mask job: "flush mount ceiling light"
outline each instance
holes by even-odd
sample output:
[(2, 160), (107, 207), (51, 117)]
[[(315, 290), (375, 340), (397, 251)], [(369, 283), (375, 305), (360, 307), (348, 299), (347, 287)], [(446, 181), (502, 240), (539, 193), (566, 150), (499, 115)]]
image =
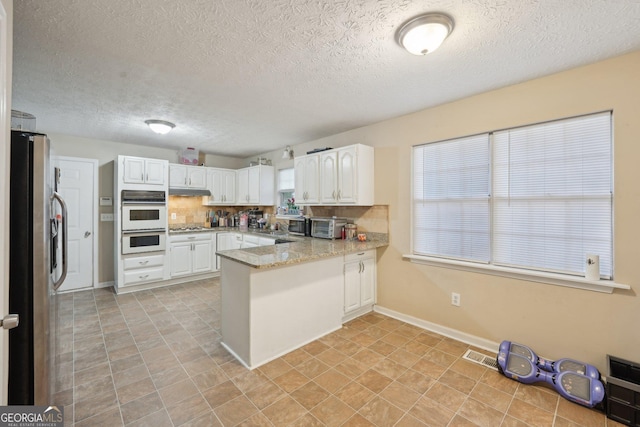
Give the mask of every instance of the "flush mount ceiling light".
[(293, 151), (290, 146), (286, 146), (286, 147), (283, 153), (282, 159), (284, 159), (288, 160), (293, 159)]
[(405, 23), (398, 31), (396, 37), (397, 42), (408, 51), (415, 55), (425, 55), (436, 50), (453, 30), (454, 24), (452, 18), (447, 15), (440, 13), (428, 13), (414, 18)]
[(154, 120), (146, 120), (145, 123), (150, 127), (153, 132), (160, 134), (166, 134), (175, 128), (175, 124), (167, 121), (152, 119)]

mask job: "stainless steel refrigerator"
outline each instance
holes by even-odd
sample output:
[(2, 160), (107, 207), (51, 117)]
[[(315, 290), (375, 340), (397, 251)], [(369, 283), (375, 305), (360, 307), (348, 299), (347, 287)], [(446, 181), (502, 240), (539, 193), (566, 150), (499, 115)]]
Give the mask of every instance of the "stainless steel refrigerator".
[[(55, 191), (58, 173), (50, 165), (50, 144), (46, 135), (21, 131), (11, 131), (10, 205), (10, 228), (9, 305), (10, 313), (19, 315), (19, 325), (9, 331), (9, 368), (8, 405), (50, 405), (54, 383), (55, 327), (51, 324), (55, 319), (55, 304), (51, 303), (52, 297), (66, 275), (66, 210), (64, 202)], [(57, 259), (57, 248), (59, 241), (62, 247), (62, 259)]]

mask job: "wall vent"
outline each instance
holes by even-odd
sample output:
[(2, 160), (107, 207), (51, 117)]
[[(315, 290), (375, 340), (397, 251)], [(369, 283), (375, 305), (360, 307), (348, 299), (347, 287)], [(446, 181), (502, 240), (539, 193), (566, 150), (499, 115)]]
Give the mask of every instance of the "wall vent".
[(476, 351), (469, 349), (463, 356), (462, 358), (470, 361), (492, 369), (498, 371), (498, 367), (496, 359), (496, 356), (491, 357), (480, 353)]

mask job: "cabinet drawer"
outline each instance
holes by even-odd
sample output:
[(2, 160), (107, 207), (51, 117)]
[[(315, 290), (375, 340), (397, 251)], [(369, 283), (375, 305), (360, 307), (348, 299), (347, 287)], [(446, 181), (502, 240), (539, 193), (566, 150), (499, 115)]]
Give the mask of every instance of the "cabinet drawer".
[(259, 245), (260, 241), (260, 237), (256, 235), (253, 235), (245, 234), (243, 238), (243, 242), (245, 243)]
[(170, 234), (169, 239), (170, 243), (183, 242), (192, 242), (197, 241), (212, 240), (212, 235), (215, 236), (215, 232), (209, 232), (205, 231), (205, 232), (194, 233), (171, 235)]
[(129, 270), (160, 266), (164, 264), (165, 255), (150, 255), (152, 256), (136, 257), (128, 258), (123, 261), (123, 266), (124, 270)]
[(361, 260), (367, 258), (375, 258), (375, 249), (372, 249), (359, 252), (344, 255), (344, 261), (347, 262), (356, 261)]
[(139, 269), (132, 271), (128, 271), (124, 272), (124, 284), (126, 285), (137, 284), (147, 282), (151, 282), (161, 280), (163, 279), (164, 271), (164, 266), (160, 267), (144, 269)]

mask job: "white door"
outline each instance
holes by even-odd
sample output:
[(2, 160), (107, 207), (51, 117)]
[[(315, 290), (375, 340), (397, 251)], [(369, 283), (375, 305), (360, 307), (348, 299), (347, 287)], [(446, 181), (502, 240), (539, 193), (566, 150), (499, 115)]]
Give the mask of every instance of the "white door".
[[(0, 160), (0, 177), (4, 183), (9, 182), (10, 176), (10, 121), (11, 97), (10, 93), (11, 81), (12, 53), (10, 49), (11, 43), (11, 35), (10, 29), (12, 18), (12, 1), (0, 0)], [(8, 265), (9, 253), (9, 221), (4, 220), (0, 226), (0, 318), (8, 314), (8, 297), (9, 271)], [(0, 406), (7, 404), (8, 365), (8, 332), (0, 328)], [(0, 188), (0, 214), (4, 219), (9, 218), (9, 186), (3, 184)]]
[(338, 150), (338, 203), (355, 203), (357, 198), (356, 190), (357, 186), (356, 177), (356, 155), (357, 155), (355, 147)]
[(213, 268), (213, 264), (212, 241), (201, 241), (193, 243), (192, 258), (192, 273), (202, 273), (211, 271)]
[(68, 215), (67, 223), (68, 233), (68, 276), (58, 291), (66, 291), (92, 287), (96, 285), (97, 276), (95, 262), (97, 258), (96, 247), (97, 239), (96, 235), (97, 229), (97, 172), (98, 160), (67, 157), (55, 157), (53, 163), (60, 168), (60, 181), (58, 187), (58, 191), (67, 203)]
[(319, 173), (320, 155), (313, 155), (308, 157), (305, 159), (304, 176), (304, 183), (307, 196), (306, 202), (311, 203), (319, 203), (319, 190), (320, 184), (319, 177), (320, 171)]
[(239, 204), (247, 203), (249, 200), (249, 170), (246, 168), (238, 171), (238, 189), (236, 201)]
[(145, 159), (145, 183), (150, 184), (164, 185), (165, 181), (165, 162), (161, 160), (149, 159)]
[(320, 187), (321, 189), (320, 202), (323, 203), (333, 204), (337, 202), (338, 167), (337, 152), (330, 152), (321, 154), (320, 166), (321, 172), (320, 174), (321, 178), (321, 183)]
[(172, 243), (170, 247), (170, 254), (171, 258), (170, 262), (171, 268), (171, 278), (175, 277), (190, 274), (192, 270), (191, 262), (192, 260), (192, 242), (180, 242), (178, 243)]
[(228, 203), (235, 203), (235, 188), (236, 172), (232, 170), (228, 171), (222, 171), (222, 178), (221, 191), (223, 198), (223, 202)]
[(140, 184), (145, 182), (145, 163), (144, 159), (140, 158), (132, 157), (124, 157), (124, 174), (123, 181), (126, 183), (136, 183)]

